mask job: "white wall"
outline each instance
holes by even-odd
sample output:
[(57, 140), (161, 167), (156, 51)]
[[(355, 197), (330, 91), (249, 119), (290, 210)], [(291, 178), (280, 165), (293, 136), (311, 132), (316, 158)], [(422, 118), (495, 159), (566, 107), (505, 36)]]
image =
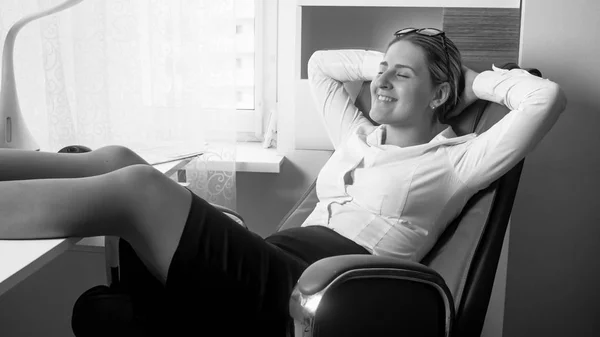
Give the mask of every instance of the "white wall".
[(600, 37), (600, 0), (524, 0), (522, 6), (523, 24), (521, 53), (522, 66), (539, 68), (545, 76), (559, 83), (565, 91), (568, 101), (567, 108), (553, 129), (526, 160), (512, 216), (508, 263), (504, 333), (506, 337), (531, 336), (600, 336), (600, 224), (599, 200), (600, 182)]

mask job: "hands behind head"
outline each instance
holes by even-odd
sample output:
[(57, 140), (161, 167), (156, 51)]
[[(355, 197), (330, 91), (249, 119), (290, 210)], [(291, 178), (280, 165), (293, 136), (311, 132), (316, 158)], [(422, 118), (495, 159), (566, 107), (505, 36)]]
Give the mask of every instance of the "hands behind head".
[(447, 118), (451, 118), (457, 116), (467, 107), (475, 102), (478, 98), (475, 94), (473, 90), (473, 83), (478, 73), (471, 69), (463, 65), (462, 68), (462, 72), (464, 77), (465, 85), (463, 92), (459, 98), (458, 104), (453, 111), (448, 114)]

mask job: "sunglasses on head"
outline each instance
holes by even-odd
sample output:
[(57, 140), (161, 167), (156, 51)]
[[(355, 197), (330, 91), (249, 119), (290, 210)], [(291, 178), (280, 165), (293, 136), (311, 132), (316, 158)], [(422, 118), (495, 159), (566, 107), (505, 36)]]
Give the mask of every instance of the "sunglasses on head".
[(415, 28), (405, 28), (399, 30), (394, 33), (394, 36), (397, 37), (409, 34), (413, 34), (413, 33), (426, 36), (431, 37), (441, 36), (444, 49), (446, 56), (446, 64), (447, 76), (449, 77), (450, 72), (449, 61), (449, 54), (447, 49), (445, 33), (444, 31), (434, 28), (423, 28), (419, 29)]

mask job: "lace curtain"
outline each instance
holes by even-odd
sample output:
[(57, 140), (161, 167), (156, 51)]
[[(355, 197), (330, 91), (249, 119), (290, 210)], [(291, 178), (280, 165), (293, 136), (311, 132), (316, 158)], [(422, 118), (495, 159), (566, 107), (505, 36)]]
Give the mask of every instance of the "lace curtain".
[[(233, 0), (85, 0), (71, 8), (30, 23), (21, 30), (15, 43), (15, 72), (20, 106), (28, 126), (43, 151), (57, 151), (66, 145), (81, 144), (93, 149), (106, 145), (117, 144), (126, 146), (148, 158), (169, 149), (179, 153), (201, 150), (206, 152), (186, 167), (189, 188), (210, 202), (235, 209), (235, 65), (235, 17)], [(13, 23), (24, 16), (55, 5), (63, 0), (2, 0), (0, 15), (0, 44)]]

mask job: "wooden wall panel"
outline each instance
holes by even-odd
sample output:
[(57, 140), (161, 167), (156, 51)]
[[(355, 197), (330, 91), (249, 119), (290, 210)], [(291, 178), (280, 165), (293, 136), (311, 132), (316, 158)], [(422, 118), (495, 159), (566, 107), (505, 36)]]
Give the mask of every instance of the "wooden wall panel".
[(520, 32), (520, 8), (445, 8), (443, 12), (443, 28), (449, 38), (456, 44), (462, 55), (465, 65), (477, 71), (491, 69), (491, 64), (502, 65), (509, 62), (517, 63), (518, 59)]

